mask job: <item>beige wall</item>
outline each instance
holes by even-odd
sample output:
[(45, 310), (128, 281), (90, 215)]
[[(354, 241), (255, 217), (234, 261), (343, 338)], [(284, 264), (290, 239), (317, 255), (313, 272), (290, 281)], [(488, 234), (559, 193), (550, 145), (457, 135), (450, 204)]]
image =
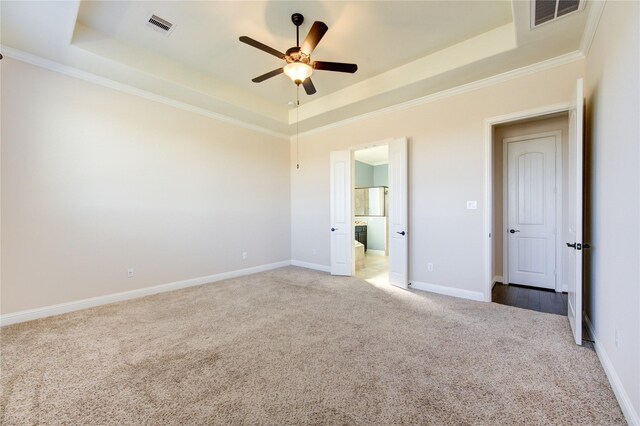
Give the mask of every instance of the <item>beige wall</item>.
[[(251, 267), (290, 259), (289, 141), (125, 94), (6, 58), (2, 62), (2, 231), (1, 310), (3, 314)], [(135, 277), (127, 279), (128, 267), (134, 267)], [(242, 251), (247, 251), (247, 260), (242, 259)]]
[[(493, 150), (493, 211), (494, 215), (493, 226), (493, 276), (503, 277), (503, 240), (506, 227), (503, 222), (503, 140), (509, 138), (529, 135), (546, 132), (560, 131), (562, 146), (562, 194), (567, 194), (567, 179), (568, 115), (564, 113), (535, 120), (501, 126), (497, 126), (494, 131)], [(566, 197), (564, 197), (563, 204), (560, 208), (566, 213)], [(560, 240), (556, 245), (560, 248), (564, 244)], [(566, 223), (566, 218), (563, 214), (563, 223)], [(562, 279), (559, 274), (556, 279)]]
[[(444, 99), (322, 130), (300, 135), (300, 169), (296, 170), (294, 162), (291, 166), (292, 182), (292, 256), (294, 260), (326, 266), (330, 264), (329, 152), (399, 136), (409, 136), (409, 218), (410, 280), (482, 293), (485, 275), (483, 246), (484, 236), (484, 120), (491, 117), (569, 101), (576, 79), (582, 75), (584, 62), (579, 61), (552, 69)], [(478, 210), (466, 210), (466, 200), (478, 200)], [(434, 271), (427, 271), (427, 262), (433, 262)], [(295, 144), (292, 140), (291, 149), (295, 159)]]
[[(630, 424), (640, 424), (640, 24), (640, 2), (607, 1), (593, 43), (587, 58), (586, 73), (587, 124), (586, 128), (589, 171), (587, 200), (587, 239), (592, 245), (592, 250), (586, 251), (587, 275), (585, 308), (595, 330), (595, 339), (606, 369), (616, 377), (611, 382), (621, 385), (619, 400), (627, 400), (622, 409), (633, 407), (625, 412)], [(616, 330), (619, 337), (619, 348), (615, 344)]]

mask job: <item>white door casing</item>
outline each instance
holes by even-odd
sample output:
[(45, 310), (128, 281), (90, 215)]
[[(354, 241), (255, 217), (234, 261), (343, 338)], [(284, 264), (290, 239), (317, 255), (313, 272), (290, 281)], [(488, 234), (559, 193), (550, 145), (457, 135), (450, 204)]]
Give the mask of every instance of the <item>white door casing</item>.
[(352, 220), (351, 162), (351, 151), (331, 151), (330, 156), (330, 192), (331, 224), (330, 232), (331, 236), (331, 274), (349, 276), (354, 274), (353, 254), (354, 246), (354, 232)]
[(504, 139), (505, 144), (507, 171), (506, 181), (507, 187), (507, 209), (505, 234), (507, 243), (506, 251), (507, 257), (507, 275), (509, 283), (526, 285), (550, 289), (556, 289), (556, 152), (558, 141), (556, 135), (531, 135), (533, 136)]
[(582, 265), (583, 259), (583, 143), (584, 98), (583, 91), (583, 79), (578, 79), (574, 96), (574, 103), (569, 111), (568, 168), (568, 220), (567, 235), (569, 239), (564, 248), (566, 254), (564, 263), (565, 269), (564, 275), (568, 289), (568, 315), (570, 324), (576, 344), (582, 345), (582, 294), (583, 272)]
[(408, 270), (408, 239), (409, 235), (408, 222), (408, 147), (406, 136), (389, 141), (389, 164), (388, 168), (389, 190), (389, 216), (388, 220), (389, 244), (389, 283), (396, 286), (407, 289), (409, 283)]

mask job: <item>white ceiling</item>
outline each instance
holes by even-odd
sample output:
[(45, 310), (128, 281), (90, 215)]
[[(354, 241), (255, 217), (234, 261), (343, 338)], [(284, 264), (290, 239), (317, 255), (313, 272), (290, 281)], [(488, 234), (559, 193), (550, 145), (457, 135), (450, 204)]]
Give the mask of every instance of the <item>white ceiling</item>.
[[(1, 35), (3, 52), (7, 57), (32, 55), (115, 81), (149, 93), (285, 134), (291, 134), (298, 115), (301, 129), (306, 130), (555, 57), (578, 50), (584, 30), (588, 9), (533, 30), (529, 29), (529, 1), (312, 1), (296, 2), (274, 1), (221, 1), (201, 2), (179, 1), (83, 1), (39, 2), (2, 0)], [(280, 59), (238, 41), (239, 36), (246, 35), (281, 51), (295, 45), (295, 27), (289, 17), (296, 11), (306, 16), (300, 34), (301, 42), (314, 20), (324, 21), (330, 28), (312, 55), (313, 60), (358, 63), (356, 74), (315, 71), (312, 77), (318, 93), (309, 97), (300, 89), (301, 106), (296, 116), (289, 103), (296, 98), (296, 87), (284, 74), (257, 84), (250, 79), (283, 65)], [(168, 37), (144, 25), (152, 13), (175, 24), (175, 30)]]
[(354, 156), (355, 160), (374, 166), (384, 164), (388, 164), (388, 145), (382, 145), (380, 146), (376, 146), (355, 151)]

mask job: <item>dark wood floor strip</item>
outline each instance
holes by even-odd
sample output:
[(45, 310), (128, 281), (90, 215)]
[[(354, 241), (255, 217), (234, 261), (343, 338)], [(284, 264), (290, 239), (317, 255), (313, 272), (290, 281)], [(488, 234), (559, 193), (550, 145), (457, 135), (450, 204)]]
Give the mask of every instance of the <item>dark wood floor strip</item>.
[(506, 305), (548, 313), (567, 316), (567, 301), (568, 297), (566, 293), (557, 293), (553, 291), (516, 285), (505, 285), (497, 282), (492, 291), (492, 298), (493, 302)]

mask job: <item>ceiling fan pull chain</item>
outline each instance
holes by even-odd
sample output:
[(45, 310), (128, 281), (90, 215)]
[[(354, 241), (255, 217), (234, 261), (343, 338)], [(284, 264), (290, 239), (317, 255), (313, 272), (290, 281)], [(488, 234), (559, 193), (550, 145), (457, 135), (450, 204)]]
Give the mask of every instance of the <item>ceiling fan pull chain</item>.
[(297, 169), (299, 169), (299, 103), (300, 105), (299, 96), (300, 87), (298, 84), (296, 87), (296, 155)]

